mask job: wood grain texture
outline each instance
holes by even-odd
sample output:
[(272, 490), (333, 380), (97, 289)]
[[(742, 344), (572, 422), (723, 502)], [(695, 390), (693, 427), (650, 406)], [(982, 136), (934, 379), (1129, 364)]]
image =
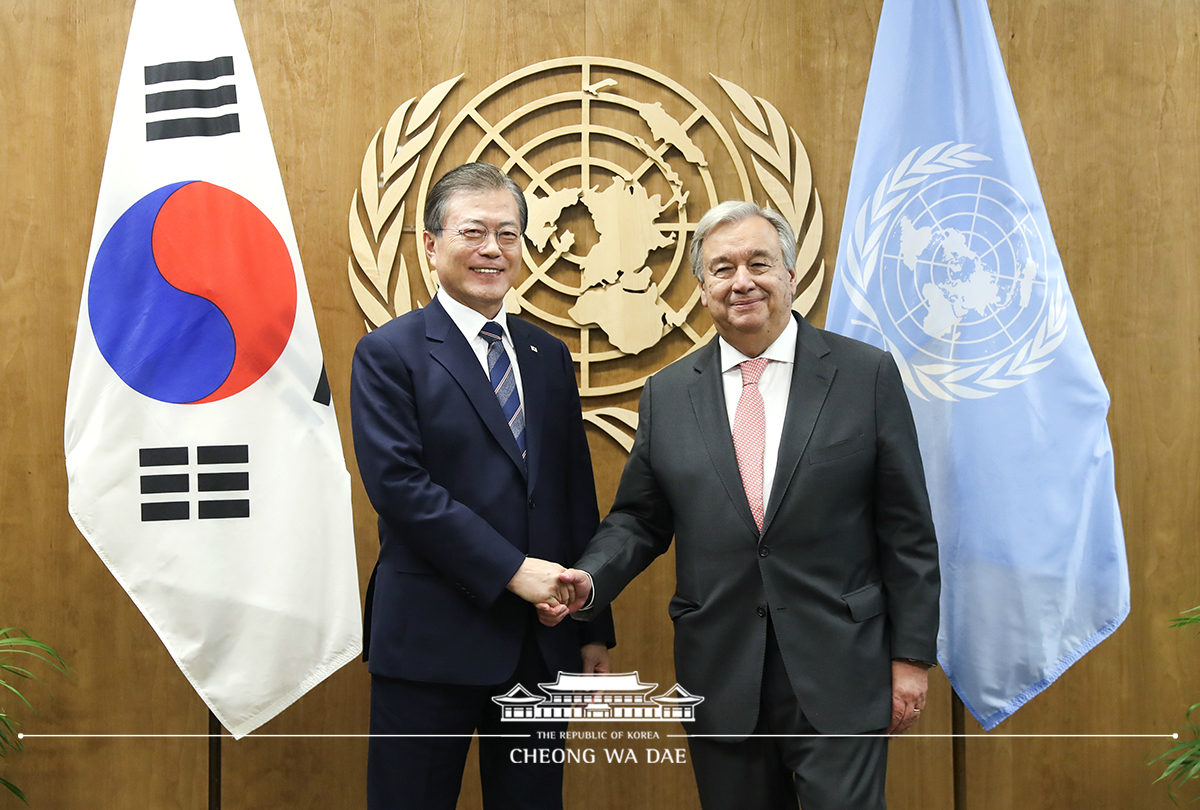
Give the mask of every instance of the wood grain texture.
[[(993, 18), (1059, 250), (1085, 330), (1113, 400), (1109, 418), (1131, 576), (1133, 612), (1119, 630), (997, 730), (1002, 733), (1043, 734), (1061, 733), (1168, 734), (1183, 725), (1183, 711), (1200, 696), (1197, 639), (1167, 626), (1171, 618), (1200, 601), (1196, 547), (1199, 418), (1194, 405), (1200, 380), (1200, 288), (1194, 275), (1197, 246), (1197, 79), (1200, 74), (1200, 5), (1170, 2), (1142, 8), (1118, 2), (1003, 3), (992, 3)], [(1159, 770), (1144, 764), (1166, 746), (1149, 739), (984, 739), (968, 740), (969, 809), (1099, 807), (1171, 808), (1164, 786), (1149, 784)]]
[[(1167, 627), (1170, 617), (1200, 601), (1195, 529), (1200, 523), (1200, 284), (1194, 275), (1200, 252), (1200, 102), (1200, 0), (1133, 5), (1123, 0), (992, 1), (992, 15), (1058, 245), (1082, 320), (1114, 401), (1110, 417), (1132, 580), (1133, 612), (1123, 627), (997, 730), (1006, 734), (1168, 733), (1183, 724), (1183, 710), (1200, 698), (1199, 640)], [(346, 215), (369, 139), (400, 103), (459, 73), (466, 74), (444, 105), (451, 111), (508, 72), (548, 58), (590, 55), (634, 60), (684, 85), (729, 119), (733, 109), (709, 74), (728, 79), (775, 105), (806, 146), (826, 216), (822, 257), (832, 271), (881, 0), (703, 2), (616, 0), (385, 3), (374, 0), (239, 1), (238, 6), (276, 148), (309, 284), (355, 490), (355, 522), (363, 585), (378, 549), (374, 518), (354, 468), (348, 415), (350, 357), (364, 326), (346, 281)], [(207, 713), (161, 644), (68, 518), (61, 436), (66, 382), (101, 170), (133, 2), (129, 0), (10, 0), (0, 5), (0, 301), (0, 625), (19, 625), (56, 646), (76, 669), (75, 680), (50, 679), (55, 699), (22, 720), (30, 733), (204, 733)], [(368, 705), (365, 665), (350, 664), (248, 740), (224, 740), (225, 806), (237, 810), (364, 806), (365, 745), (361, 738), (265, 736), (365, 733)], [(1162, 746), (1144, 738), (1066, 739), (991, 737), (968, 721), (968, 809), (1173, 806), (1145, 763)], [(30, 739), (27, 754), (4, 760), (0, 773), (24, 786), (39, 808), (206, 807), (206, 747), (202, 739)], [(674, 683), (666, 603), (674, 584), (669, 554), (636, 580), (615, 605), (620, 640), (612, 664), (665, 687)], [(646, 765), (571, 765), (566, 772), (569, 808), (698, 807), (689, 765)], [(943, 737), (912, 737), (892, 744), (888, 800), (896, 807), (951, 808), (950, 743)], [(625, 456), (611, 439), (589, 428), (602, 511), (611, 501)], [(950, 731), (949, 687), (936, 672), (921, 734)], [(469, 767), (460, 808), (479, 808), (477, 775)], [(671, 747), (679, 726), (661, 724), (655, 747)], [(610, 397), (606, 404), (636, 407), (635, 394)], [(827, 292), (822, 292), (811, 320), (823, 324)]]

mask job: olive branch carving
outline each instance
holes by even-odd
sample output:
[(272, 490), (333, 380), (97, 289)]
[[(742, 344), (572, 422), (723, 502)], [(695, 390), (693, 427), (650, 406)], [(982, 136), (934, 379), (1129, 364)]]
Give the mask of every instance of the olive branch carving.
[[(746, 126), (735, 116), (733, 120), (739, 137), (750, 150), (756, 175), (772, 207), (788, 221), (797, 237), (798, 243), (796, 270), (799, 278), (804, 279), (815, 265), (823, 233), (823, 219), (821, 201), (812, 181), (811, 165), (806, 149), (794, 129), (787, 126), (777, 108), (761, 97), (755, 97), (736, 84), (711, 74), (751, 126)], [(815, 275), (803, 289), (798, 290), (792, 307), (803, 316), (810, 312), (820, 292), (825, 273), (825, 265), (822, 259)], [(806, 231), (804, 226), (810, 207), (812, 211)]]
[(349, 230), (352, 252), (348, 262), (348, 275), (352, 291), (366, 319), (368, 330), (378, 327), (413, 307), (406, 260), (399, 250), (405, 218), (405, 197), (411, 188), (422, 154), (432, 139), (440, 116), (438, 110), (453, 87), (462, 78), (461, 74), (433, 87), (418, 100), (411, 97), (395, 110), (384, 128), (376, 132), (363, 158), (359, 187), (355, 192), (349, 214)]

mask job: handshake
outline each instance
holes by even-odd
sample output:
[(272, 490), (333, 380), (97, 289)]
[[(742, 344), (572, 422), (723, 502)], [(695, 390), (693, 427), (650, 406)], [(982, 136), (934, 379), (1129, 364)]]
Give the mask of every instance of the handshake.
[(591, 593), (591, 579), (585, 572), (575, 569), (567, 569), (556, 563), (528, 556), (507, 585), (508, 590), (537, 607), (539, 622), (547, 626), (555, 626), (566, 616), (583, 608), (589, 600)]

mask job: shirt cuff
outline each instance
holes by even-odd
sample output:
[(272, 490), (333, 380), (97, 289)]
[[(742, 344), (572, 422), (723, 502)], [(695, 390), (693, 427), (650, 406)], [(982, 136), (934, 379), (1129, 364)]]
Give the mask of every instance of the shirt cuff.
[(580, 569), (588, 579), (589, 591), (589, 596), (587, 601), (581, 609), (582, 610), (588, 610), (593, 607), (595, 599), (595, 592), (593, 579), (590, 573), (581, 569)]

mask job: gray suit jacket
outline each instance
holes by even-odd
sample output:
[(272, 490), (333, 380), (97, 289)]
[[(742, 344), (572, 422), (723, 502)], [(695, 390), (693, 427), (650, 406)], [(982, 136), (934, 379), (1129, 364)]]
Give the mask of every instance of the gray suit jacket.
[(693, 732), (742, 738), (752, 733), (757, 720), (768, 616), (772, 621), (790, 679), (805, 715), (821, 733), (859, 733), (886, 728), (891, 715), (891, 658), (936, 661), (939, 585), (936, 543), (915, 428), (900, 376), (891, 355), (861, 342), (818, 330), (799, 317), (799, 337), (778, 463), (761, 535), (754, 523), (739, 475), (724, 398), (717, 340), (655, 374), (642, 390), (636, 438), (611, 511), (576, 565), (594, 576), (594, 610), (606, 607), (631, 580), (676, 540), (676, 589), (668, 609), (675, 626), (675, 673), (682, 688), (707, 698), (697, 711)]

